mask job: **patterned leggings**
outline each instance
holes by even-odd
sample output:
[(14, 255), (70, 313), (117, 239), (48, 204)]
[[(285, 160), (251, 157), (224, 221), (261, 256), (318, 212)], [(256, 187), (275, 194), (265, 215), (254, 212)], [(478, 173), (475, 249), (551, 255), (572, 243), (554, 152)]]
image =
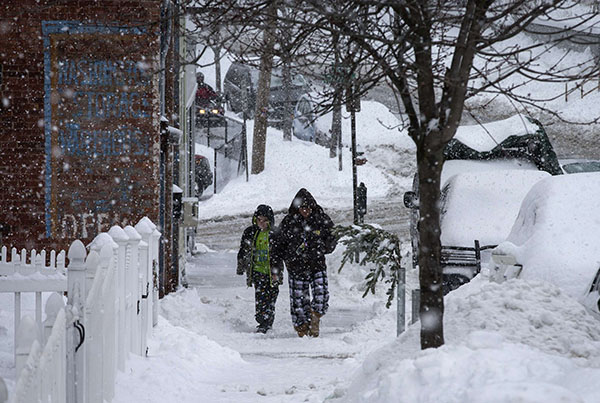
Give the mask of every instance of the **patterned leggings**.
[[(290, 297), (291, 313), (293, 325), (297, 327), (310, 322), (311, 309), (322, 316), (327, 312), (329, 299), (328, 282), (326, 271), (319, 271), (312, 274), (311, 279), (298, 279), (289, 274), (288, 278)], [(312, 289), (312, 302), (310, 295)]]

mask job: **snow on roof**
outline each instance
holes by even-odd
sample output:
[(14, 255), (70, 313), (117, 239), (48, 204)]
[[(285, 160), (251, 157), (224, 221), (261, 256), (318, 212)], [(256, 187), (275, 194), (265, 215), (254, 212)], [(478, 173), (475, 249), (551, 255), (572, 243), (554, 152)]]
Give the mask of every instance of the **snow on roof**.
[(540, 128), (536, 124), (532, 123), (523, 115), (517, 114), (507, 119), (488, 123), (481, 125), (477, 125), (459, 126), (456, 133), (455, 138), (462, 143), (475, 150), (481, 152), (491, 150), (511, 135), (522, 135), (534, 133)]
[(472, 246), (475, 239), (479, 240), (481, 245), (495, 245), (506, 239), (518, 214), (521, 203), (528, 191), (534, 184), (550, 175), (546, 172), (534, 170), (500, 170), (498, 171), (474, 172), (458, 174), (449, 179), (445, 187), (442, 191), (444, 195), (443, 200), (441, 226), (441, 240), (443, 245), (452, 246)]
[(520, 278), (544, 280), (555, 284), (572, 297), (581, 299), (589, 286), (600, 264), (600, 210), (597, 205), (600, 198), (600, 173), (594, 172), (550, 177), (541, 181), (534, 186), (525, 198), (517, 219), (505, 243), (498, 248), (514, 255), (523, 268)]

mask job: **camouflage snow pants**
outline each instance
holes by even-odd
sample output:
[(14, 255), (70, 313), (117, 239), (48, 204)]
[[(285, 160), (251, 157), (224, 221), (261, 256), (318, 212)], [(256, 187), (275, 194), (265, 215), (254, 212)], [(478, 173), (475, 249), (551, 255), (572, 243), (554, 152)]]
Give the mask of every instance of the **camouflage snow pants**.
[(253, 274), (253, 280), (255, 288), (255, 318), (260, 328), (267, 329), (271, 328), (274, 320), (275, 312), (275, 306), (279, 291), (279, 287), (277, 285), (271, 286), (269, 275), (268, 275), (254, 271)]

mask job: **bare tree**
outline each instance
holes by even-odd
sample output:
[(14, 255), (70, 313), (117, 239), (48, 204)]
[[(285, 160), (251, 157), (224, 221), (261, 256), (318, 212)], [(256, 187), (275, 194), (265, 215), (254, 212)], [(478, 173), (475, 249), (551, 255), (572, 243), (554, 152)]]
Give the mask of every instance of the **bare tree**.
[(268, 120), (269, 100), (270, 90), (271, 74), (273, 62), (273, 54), (275, 43), (274, 29), (275, 29), (277, 10), (277, 2), (273, 1), (268, 10), (267, 18), (264, 31), (264, 43), (260, 61), (260, 69), (257, 90), (255, 112), (252, 157), (252, 163), (251, 174), (259, 174), (264, 170), (266, 146), (266, 139)]
[[(522, 82), (529, 80), (561, 82), (598, 76), (598, 66), (593, 59), (570, 66), (567, 60), (559, 60), (552, 68), (539, 67), (538, 60), (545, 52), (574, 36), (569, 31), (558, 28), (544, 41), (519, 43), (515, 38), (531, 28), (534, 22), (544, 18), (549, 19), (561, 18), (560, 24), (552, 23), (554, 27), (583, 26), (596, 14), (581, 15), (569, 14), (568, 8), (578, 3), (571, 0), (414, 0), (396, 1), (358, 0), (352, 1), (330, 0), (325, 8), (321, 0), (287, 1), (286, 6), (295, 9), (294, 15), (280, 15), (279, 20), (296, 26), (297, 32), (308, 32), (307, 37), (319, 39), (307, 42), (313, 63), (321, 67), (312, 69), (321, 72), (335, 60), (333, 38), (343, 38), (353, 49), (345, 64), (358, 83), (359, 91), (363, 93), (387, 81), (397, 95), (409, 135), (415, 142), (420, 196), (419, 269), (421, 296), (421, 348), (437, 347), (444, 344), (443, 322), (444, 306), (442, 287), (439, 209), (441, 172), (444, 162), (444, 148), (455, 135), (468, 99), (483, 93), (499, 94), (510, 99), (518, 109), (544, 108), (541, 98), (519, 92), (519, 84), (508, 84), (510, 78), (519, 76)], [(329, 96), (329, 107), (340, 102), (332, 97), (335, 91), (326, 89), (324, 94)]]
[[(526, 29), (534, 21), (575, 3), (557, 0), (538, 1), (514, 0), (495, 1), (491, 0), (439, 1), (408, 0), (403, 2), (357, 1), (335, 1), (324, 9), (317, 0), (310, 0), (302, 3), (305, 19), (300, 23), (309, 28), (342, 35), (363, 52), (355, 57), (355, 70), (359, 72), (363, 91), (386, 78), (398, 94), (406, 113), (408, 133), (416, 145), (419, 190), (420, 194), (419, 271), (421, 292), (421, 343), (422, 349), (444, 345), (443, 322), (444, 308), (440, 259), (441, 252), (439, 219), (440, 181), (444, 158), (444, 148), (454, 136), (462, 116), (466, 99), (485, 91), (499, 92), (526, 106), (536, 106), (534, 99), (503, 85), (508, 77), (522, 72), (532, 79), (549, 81), (566, 80), (597, 74), (598, 66), (591, 60), (584, 66), (555, 67), (552, 72), (536, 71), (536, 59), (553, 44), (536, 43), (522, 46), (503, 44)], [(565, 34), (553, 37), (553, 41), (564, 41), (569, 37)], [(578, 24), (582, 24), (593, 15), (579, 17)]]

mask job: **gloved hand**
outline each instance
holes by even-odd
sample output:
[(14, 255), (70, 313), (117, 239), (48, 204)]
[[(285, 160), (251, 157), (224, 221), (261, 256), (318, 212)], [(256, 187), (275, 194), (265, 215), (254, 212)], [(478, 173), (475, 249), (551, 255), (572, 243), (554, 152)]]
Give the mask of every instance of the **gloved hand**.
[(243, 275), (245, 272), (244, 268), (239, 265), (238, 265), (236, 270), (236, 274), (239, 275)]
[(253, 285), (253, 280), (251, 275), (248, 275), (246, 279), (246, 283), (248, 287), (252, 287)]

